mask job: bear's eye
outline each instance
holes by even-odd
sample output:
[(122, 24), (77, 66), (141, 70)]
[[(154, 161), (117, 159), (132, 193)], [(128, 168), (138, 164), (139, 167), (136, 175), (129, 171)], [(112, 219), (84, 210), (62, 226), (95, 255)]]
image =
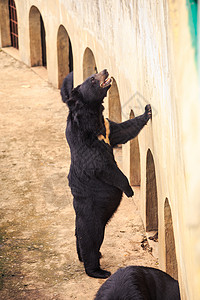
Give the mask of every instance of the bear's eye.
[(91, 82), (94, 83), (95, 82), (95, 78), (93, 77), (91, 77)]

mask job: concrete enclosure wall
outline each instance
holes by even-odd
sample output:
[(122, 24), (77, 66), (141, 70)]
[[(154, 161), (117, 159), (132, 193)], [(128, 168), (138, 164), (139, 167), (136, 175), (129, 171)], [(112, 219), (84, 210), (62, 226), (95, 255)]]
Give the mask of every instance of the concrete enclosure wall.
[[(73, 68), (75, 86), (81, 83), (83, 79), (96, 72), (106, 68), (114, 79), (114, 83), (105, 102), (105, 115), (118, 122), (123, 121), (143, 113), (146, 104), (151, 103), (153, 111), (153, 118), (139, 135), (135, 141), (122, 146), (123, 158), (123, 170), (133, 185), (140, 185), (140, 204), (141, 214), (146, 230), (158, 230), (159, 260), (160, 267), (179, 279), (181, 289), (182, 299), (199, 299), (200, 291), (200, 202), (199, 197), (200, 191), (198, 165), (200, 165), (200, 131), (198, 87), (198, 77), (196, 59), (197, 50), (191, 37), (191, 26), (190, 9), (191, 1), (173, 0), (154, 1), (114, 0), (107, 1), (39, 0), (16, 0), (19, 30), (19, 55), (21, 60), (29, 66), (43, 65), (42, 52), (41, 20), (43, 20), (45, 32), (46, 56), (46, 64), (49, 82), (59, 88), (63, 79)], [(0, 0), (0, 24), (1, 28), (0, 43), (2, 47), (10, 46), (8, 0)], [(137, 171), (137, 179), (132, 177)]]

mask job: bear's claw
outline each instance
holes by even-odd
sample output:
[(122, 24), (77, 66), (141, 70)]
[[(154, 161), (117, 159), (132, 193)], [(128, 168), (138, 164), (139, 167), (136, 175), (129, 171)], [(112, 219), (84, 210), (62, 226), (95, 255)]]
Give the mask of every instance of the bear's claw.
[(151, 105), (149, 104), (145, 106), (145, 113), (148, 119), (152, 119), (152, 112)]

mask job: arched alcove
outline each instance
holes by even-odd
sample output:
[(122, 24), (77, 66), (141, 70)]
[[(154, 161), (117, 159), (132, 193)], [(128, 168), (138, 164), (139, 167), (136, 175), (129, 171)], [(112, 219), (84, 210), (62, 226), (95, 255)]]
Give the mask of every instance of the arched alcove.
[[(140, 186), (141, 181), (140, 164), (140, 154), (139, 147), (138, 136), (130, 141), (130, 184), (133, 186)], [(136, 118), (135, 117), (133, 110), (131, 110), (130, 115), (130, 119)]]
[(147, 232), (152, 231), (158, 231), (158, 209), (157, 190), (156, 177), (154, 160), (153, 157), (152, 153), (150, 149), (148, 149), (146, 161), (146, 230)]
[(113, 77), (113, 80), (111, 88), (109, 89), (108, 96), (108, 105), (109, 119), (115, 122), (119, 123), (122, 121), (121, 110), (121, 106), (119, 93), (116, 81)]
[(46, 56), (46, 35), (45, 28), (41, 14), (37, 7), (33, 6), (32, 6), (30, 10), (29, 19), (29, 24), (30, 44), (30, 52), (31, 66), (42, 66), (46, 67), (47, 63)]
[[(109, 119), (114, 122), (119, 123), (122, 121), (121, 110), (121, 105), (119, 92), (117, 84), (115, 79), (113, 77), (113, 80), (111, 88), (109, 89), (108, 96), (108, 111)], [(122, 149), (122, 148), (121, 144), (120, 146), (119, 144), (114, 150), (115, 159), (116, 159), (118, 165), (122, 170), (123, 166)]]
[(94, 55), (92, 51), (90, 50), (92, 49), (86, 48), (85, 53), (84, 51), (83, 62), (83, 80), (87, 79), (87, 78), (93, 74), (97, 73), (97, 68)]
[(73, 56), (71, 42), (68, 34), (64, 26), (62, 25), (59, 26), (57, 37), (57, 46), (58, 66), (58, 88), (60, 88), (62, 84), (64, 78), (72, 71), (73, 71)]
[(171, 210), (168, 199), (166, 198), (164, 206), (164, 211), (165, 231), (165, 239), (166, 259), (166, 272), (172, 276), (173, 278), (178, 279), (178, 274), (177, 261), (176, 254), (175, 241), (173, 227), (172, 215)]

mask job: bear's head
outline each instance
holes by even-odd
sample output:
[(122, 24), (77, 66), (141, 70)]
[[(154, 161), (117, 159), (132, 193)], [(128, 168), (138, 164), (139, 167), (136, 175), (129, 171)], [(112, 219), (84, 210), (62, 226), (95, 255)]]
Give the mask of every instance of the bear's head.
[(79, 88), (84, 102), (92, 105), (96, 103), (102, 103), (102, 102), (105, 96), (106, 97), (108, 89), (110, 88), (112, 83), (112, 79), (108, 77), (109, 75), (108, 71), (105, 68), (104, 70), (98, 73), (93, 75), (88, 78), (81, 84)]
[[(112, 81), (107, 70), (105, 68), (104, 70), (87, 78), (81, 85), (79, 85), (71, 91), (70, 96), (66, 95), (62, 95), (63, 101), (67, 104), (69, 108), (73, 110), (76, 106), (80, 107), (85, 104), (90, 107), (94, 107), (99, 105), (97, 104), (102, 104), (104, 97), (106, 97), (108, 89), (111, 87)], [(65, 90), (64, 87), (63, 90)]]

